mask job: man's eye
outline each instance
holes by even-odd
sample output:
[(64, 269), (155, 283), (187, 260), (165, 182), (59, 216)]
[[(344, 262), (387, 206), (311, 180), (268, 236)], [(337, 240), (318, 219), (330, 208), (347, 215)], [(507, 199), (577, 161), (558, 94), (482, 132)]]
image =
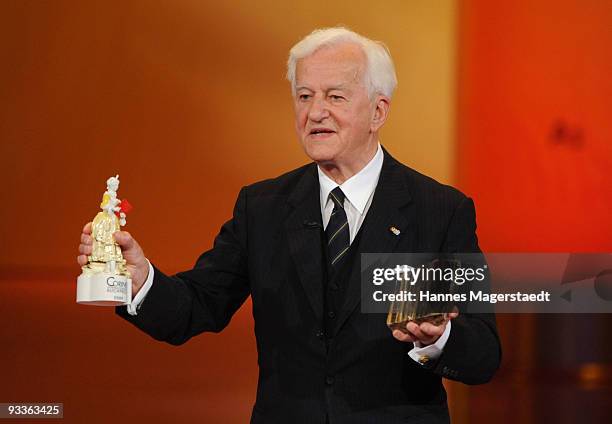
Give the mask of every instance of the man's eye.
[(310, 99), (311, 96), (307, 94), (303, 94), (299, 95), (299, 100), (300, 100), (304, 101)]
[(330, 98), (335, 101), (344, 100), (344, 97), (339, 95), (331, 95)]

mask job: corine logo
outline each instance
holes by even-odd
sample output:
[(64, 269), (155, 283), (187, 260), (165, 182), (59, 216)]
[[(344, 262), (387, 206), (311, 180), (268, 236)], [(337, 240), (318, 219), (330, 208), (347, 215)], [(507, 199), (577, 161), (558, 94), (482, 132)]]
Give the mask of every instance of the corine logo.
[(106, 279), (106, 283), (109, 288), (106, 290), (109, 292), (114, 292), (119, 293), (123, 292), (126, 288), (127, 286), (127, 282), (120, 279), (116, 279), (115, 276), (111, 276)]

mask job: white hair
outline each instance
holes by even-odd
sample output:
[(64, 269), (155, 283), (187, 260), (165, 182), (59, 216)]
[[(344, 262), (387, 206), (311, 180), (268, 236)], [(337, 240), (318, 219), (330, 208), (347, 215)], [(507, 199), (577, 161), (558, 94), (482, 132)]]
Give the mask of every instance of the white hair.
[(366, 56), (367, 64), (364, 76), (364, 82), (371, 98), (378, 93), (391, 98), (397, 84), (397, 79), (393, 62), (388, 49), (383, 42), (371, 40), (344, 27), (317, 29), (305, 37), (291, 48), (287, 64), (287, 78), (291, 84), (292, 94), (296, 96), (296, 69), (297, 61), (310, 55), (322, 47), (336, 45), (342, 43), (351, 43), (359, 45)]

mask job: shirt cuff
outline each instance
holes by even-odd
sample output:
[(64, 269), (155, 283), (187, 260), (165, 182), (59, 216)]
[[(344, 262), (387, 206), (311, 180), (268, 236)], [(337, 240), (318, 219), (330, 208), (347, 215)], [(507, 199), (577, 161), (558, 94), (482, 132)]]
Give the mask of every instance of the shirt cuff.
[(414, 347), (407, 354), (415, 361), (422, 365), (423, 365), (432, 360), (439, 358), (448, 340), (451, 329), (451, 320), (449, 320), (443, 333), (434, 344), (424, 346), (418, 341), (414, 343)]
[(137, 315), (137, 311), (140, 307), (152, 285), (154, 277), (154, 270), (151, 263), (147, 260), (149, 267), (149, 272), (147, 278), (145, 282), (139, 291), (130, 304), (127, 304), (127, 310), (129, 314), (133, 316)]

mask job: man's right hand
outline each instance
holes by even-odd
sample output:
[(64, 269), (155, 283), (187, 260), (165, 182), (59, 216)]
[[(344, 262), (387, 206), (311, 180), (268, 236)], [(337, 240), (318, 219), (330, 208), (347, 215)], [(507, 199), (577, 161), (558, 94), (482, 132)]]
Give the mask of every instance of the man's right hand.
[[(114, 233), (114, 239), (120, 247), (132, 280), (132, 298), (134, 298), (143, 285), (148, 276), (149, 270), (149, 264), (141, 248), (134, 238), (127, 231), (119, 231)], [(88, 261), (88, 255), (91, 255), (93, 242), (92, 231), (92, 223), (90, 222), (84, 226), (81, 236), (81, 242), (79, 246), (79, 255), (76, 259), (80, 266), (86, 265)]]

